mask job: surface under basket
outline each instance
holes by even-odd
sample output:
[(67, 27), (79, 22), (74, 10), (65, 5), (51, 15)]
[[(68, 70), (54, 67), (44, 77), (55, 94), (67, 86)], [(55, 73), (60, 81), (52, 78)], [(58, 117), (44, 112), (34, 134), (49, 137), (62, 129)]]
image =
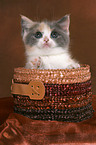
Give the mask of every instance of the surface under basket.
[(88, 65), (81, 65), (81, 67), (76, 69), (63, 69), (49, 70), (51, 69), (45, 70), (34, 69), (16, 68), (14, 70), (14, 75), (11, 88), (11, 92), (13, 97), (14, 97), (14, 110), (15, 112), (23, 115), (33, 119), (44, 120), (54, 120), (70, 122), (77, 122), (85, 120), (92, 117), (93, 115), (92, 100), (91, 79), (90, 66)]

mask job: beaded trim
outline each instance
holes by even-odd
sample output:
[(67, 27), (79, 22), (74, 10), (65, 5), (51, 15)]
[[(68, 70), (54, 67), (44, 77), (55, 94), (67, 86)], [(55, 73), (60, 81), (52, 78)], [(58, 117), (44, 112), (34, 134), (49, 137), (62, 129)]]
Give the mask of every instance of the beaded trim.
[(23, 67), (19, 67), (14, 69), (14, 72), (21, 73), (19, 72), (24, 73), (30, 74), (34, 72), (34, 71), (38, 73), (46, 73), (44, 74), (49, 73), (49, 74), (52, 73), (50, 74), (54, 73), (66, 72), (65, 73), (71, 72), (69, 73), (74, 72), (73, 75), (75, 72), (80, 73), (81, 70), (81, 73), (85, 71), (88, 71), (89, 73), (90, 67), (90, 66), (85, 64), (81, 64), (80, 67), (81, 68), (71, 69), (27, 69)]
[(56, 69), (58, 70), (52, 69), (45, 70), (35, 69), (15, 68), (14, 71), (14, 78), (13, 78), (15, 83), (23, 83), (27, 84), (28, 83), (32, 80), (39, 80), (43, 82), (45, 87), (45, 95), (43, 99), (41, 100), (32, 100), (27, 96), (13, 95), (14, 99), (14, 104), (15, 104), (14, 108), (15, 112), (22, 114), (28, 117), (33, 119), (46, 120), (53, 120), (73, 122), (78, 122), (89, 118), (92, 117), (93, 113), (93, 109), (91, 104), (92, 100), (91, 82), (90, 79), (91, 78), (90, 67), (89, 65), (81, 65), (81, 67), (76, 69)]
[(66, 109), (62, 110), (58, 109), (60, 110), (56, 109), (40, 110), (25, 110), (21, 108), (18, 108), (14, 106), (14, 110), (15, 112), (23, 115), (29, 118), (37, 120), (55, 120), (59, 121), (74, 122), (79, 122), (87, 119), (92, 117), (93, 115), (94, 110), (93, 109), (91, 103), (90, 103), (85, 106), (74, 109)]
[(19, 96), (14, 95), (14, 103), (17, 107), (21, 108), (19, 107), (23, 108), (28, 109), (37, 109), (35, 110), (40, 109), (60, 109), (71, 108), (75, 108), (87, 105), (88, 103), (92, 101), (92, 93), (90, 92), (87, 94), (85, 94), (81, 96), (73, 96), (73, 99), (72, 97), (60, 96), (59, 99), (57, 95), (57, 97), (53, 96), (50, 98), (51, 97), (46, 97), (46, 95), (44, 100), (41, 100), (38, 101), (30, 100), (29, 97), (25, 97)]
[(41, 109), (46, 108), (44, 109), (48, 108), (47, 109), (53, 108), (57, 109), (61, 107), (62, 108), (70, 108), (75, 107), (75, 108), (79, 106), (79, 107), (87, 103), (88, 103), (89, 100), (91, 100), (92, 91), (91, 90), (91, 81), (86, 81), (88, 82), (73, 84), (44, 84), (45, 86), (45, 95), (43, 99), (38, 101), (39, 100), (32, 100), (27, 96), (14, 95), (14, 103), (20, 106), (25, 107), (31, 107), (31, 109)]
[(65, 96), (78, 95), (82, 95), (83, 94), (91, 91), (91, 82), (89, 79), (89, 81), (81, 83), (71, 84), (44, 84), (45, 88), (45, 96), (53, 96), (51, 95), (56, 96), (62, 96), (67, 95)]
[(79, 83), (84, 82), (88, 80), (90, 80), (91, 76), (90, 70), (90, 66), (88, 65), (81, 65), (81, 67), (76, 69), (50, 69), (46, 70), (34, 69), (16, 68), (14, 70), (14, 82), (17, 82), (28, 83), (32, 80), (38, 80), (38, 79), (44, 83), (59, 84), (66, 84)]

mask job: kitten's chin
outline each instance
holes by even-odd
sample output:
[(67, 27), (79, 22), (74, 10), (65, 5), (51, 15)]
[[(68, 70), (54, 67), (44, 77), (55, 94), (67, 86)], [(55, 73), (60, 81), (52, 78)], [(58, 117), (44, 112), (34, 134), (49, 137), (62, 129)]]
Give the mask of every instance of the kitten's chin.
[(47, 48), (51, 48), (51, 44), (47, 43), (45, 43), (42, 45), (43, 46), (41, 47), (46, 49)]

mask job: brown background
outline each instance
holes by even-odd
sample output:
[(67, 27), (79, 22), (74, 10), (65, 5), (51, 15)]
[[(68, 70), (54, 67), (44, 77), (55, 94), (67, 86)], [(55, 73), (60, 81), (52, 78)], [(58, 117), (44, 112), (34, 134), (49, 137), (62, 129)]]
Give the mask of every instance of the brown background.
[(92, 78), (92, 84), (93, 94), (96, 94), (96, 41), (96, 0), (0, 0), (0, 69), (0, 97), (5, 97), (10, 96), (10, 91), (11, 81), (13, 74), (13, 70), (15, 67), (24, 66), (25, 60), (23, 43), (21, 37), (20, 15), (21, 14), (33, 19), (34, 20), (42, 20), (47, 18), (49, 20), (58, 19), (65, 15), (66, 14), (71, 14), (71, 22), (70, 29), (71, 45), (70, 43), (72, 53), (74, 57), (82, 63), (85, 63), (90, 65), (91, 66)]

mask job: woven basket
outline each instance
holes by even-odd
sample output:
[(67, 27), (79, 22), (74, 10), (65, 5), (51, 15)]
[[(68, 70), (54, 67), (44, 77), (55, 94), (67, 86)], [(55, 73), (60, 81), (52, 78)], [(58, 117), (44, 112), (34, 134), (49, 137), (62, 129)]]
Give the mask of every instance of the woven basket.
[(51, 69), (45, 70), (34, 69), (16, 68), (14, 70), (14, 75), (12, 83), (11, 91), (12, 95), (14, 98), (14, 110), (16, 113), (23, 114), (23, 115), (33, 119), (46, 120), (54, 120), (72, 122), (78, 122), (92, 117), (93, 113), (92, 102), (91, 80), (90, 66), (86, 65), (81, 65), (81, 67), (76, 69), (63, 69), (49, 70)]

